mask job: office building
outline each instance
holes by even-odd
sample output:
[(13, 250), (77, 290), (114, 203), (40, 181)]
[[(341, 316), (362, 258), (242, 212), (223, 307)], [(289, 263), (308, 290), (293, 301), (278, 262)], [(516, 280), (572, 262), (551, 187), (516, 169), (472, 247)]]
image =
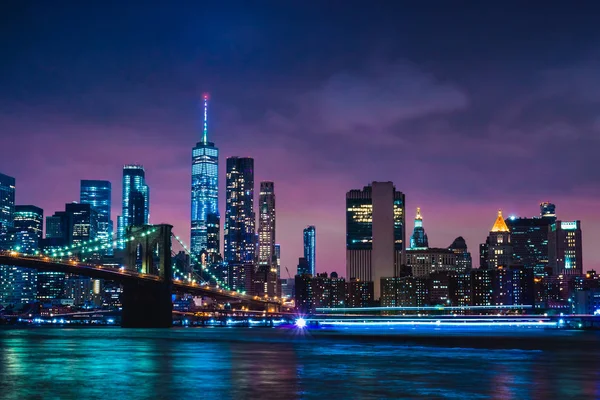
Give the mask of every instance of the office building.
[(242, 263), (253, 263), (255, 255), (255, 227), (254, 198), (254, 159), (248, 158), (229, 157), (227, 161), (226, 200), (226, 210), (224, 244), (224, 260), (229, 264)]
[(347, 307), (357, 308), (358, 307), (368, 307), (373, 306), (374, 302), (374, 283), (371, 281), (361, 281), (355, 278), (354, 278), (347, 282), (347, 296), (346, 303)]
[(98, 213), (95, 208), (88, 204), (70, 203), (65, 205), (65, 212), (70, 215), (72, 225), (70, 230), (72, 233), (72, 242), (67, 245), (77, 245), (97, 238), (98, 230)]
[(309, 274), (316, 275), (316, 226), (307, 226), (303, 231), (303, 240), (304, 258), (305, 258), (309, 268)]
[(486, 264), (488, 269), (494, 270), (501, 266), (506, 268), (512, 265), (512, 257), (513, 251), (511, 243), (511, 238), (510, 231), (502, 215), (502, 211), (499, 210), (496, 220), (489, 234), (487, 244), (487, 257)]
[(202, 252), (208, 253), (207, 259), (213, 261), (215, 255), (220, 253), (219, 245), (220, 229), (220, 216), (218, 208), (218, 173), (219, 151), (212, 142), (208, 141), (208, 94), (203, 96), (204, 106), (204, 112), (202, 138), (192, 150), (191, 212), (191, 232), (190, 247), (192, 254), (199, 258)]
[(347, 193), (346, 198), (346, 260), (347, 278), (356, 278), (362, 281), (371, 281), (375, 282), (374, 292), (375, 300), (379, 299), (381, 278), (397, 276), (400, 265), (404, 262), (405, 232), (405, 198), (403, 193), (395, 190), (392, 182), (374, 182), (360, 190), (352, 190)]
[(468, 250), (467, 245), (465, 240), (462, 236), (458, 236), (449, 247), (449, 250), (453, 251), (456, 256), (457, 271), (467, 272), (472, 269), (472, 259), (471, 254)]
[(406, 250), (406, 265), (411, 269), (413, 277), (426, 277), (433, 273), (443, 271), (466, 272), (458, 270), (456, 255), (452, 250), (441, 248), (412, 248)]
[[(235, 276), (239, 279), (252, 282), (252, 278), (247, 275), (252, 275), (254, 267), (250, 269), (239, 267), (246, 265), (254, 266), (256, 249), (254, 198), (254, 160), (251, 158), (229, 157), (226, 162), (226, 210), (224, 234), (224, 260), (227, 265), (229, 286), (244, 286), (245, 284), (233, 282)], [(236, 274), (231, 273), (234, 265), (240, 272)]]
[(523, 218), (511, 217), (505, 221), (510, 231), (511, 242), (513, 251), (513, 263), (532, 270), (536, 275), (541, 276), (548, 265), (548, 238), (549, 226), (552, 222), (553, 218), (549, 217)]
[(0, 173), (0, 235), (12, 226), (14, 217), (15, 197), (15, 178)]
[(418, 207), (416, 215), (414, 222), (414, 228), (413, 233), (411, 237), (410, 244), (410, 249), (421, 248), (427, 248), (429, 247), (428, 243), (428, 239), (423, 227), (423, 222), (420, 210)]
[(429, 282), (427, 278), (421, 277), (385, 277), (381, 279), (381, 307), (421, 307), (429, 304)]
[(112, 195), (111, 182), (103, 180), (81, 180), (80, 187), (80, 204), (90, 204), (96, 211), (98, 215), (98, 220), (97, 237), (102, 245), (109, 246), (104, 254), (112, 254), (113, 230), (113, 222), (111, 219), (111, 197)]
[(549, 266), (552, 270), (553, 275), (580, 275), (583, 273), (582, 250), (582, 238), (581, 223), (579, 220), (573, 221), (561, 221), (557, 220), (549, 226), (548, 242)]
[[(43, 210), (38, 207), (30, 205), (16, 205), (14, 208), (14, 217), (12, 225), (4, 235), (4, 239), (3, 248), (10, 249), (23, 253), (33, 255), (38, 251), (43, 230)], [(0, 303), (7, 305), (8, 304), (19, 306), (23, 304), (31, 303), (35, 301), (37, 289), (37, 271), (30, 269), (11, 266), (3, 266), (0, 270)]]
[(313, 275), (307, 260), (305, 257), (300, 257), (299, 260), (297, 268), (297, 275)]
[(127, 227), (134, 226), (145, 225), (149, 223), (149, 188), (145, 181), (145, 171), (142, 165), (125, 165), (123, 169), (122, 196), (122, 213), (118, 220), (118, 248), (125, 249), (125, 244), (124, 240), (126, 233)]
[(481, 269), (475, 269), (471, 271), (471, 281), (470, 285), (471, 291), (471, 305), (476, 306), (488, 306), (493, 304), (493, 286), (492, 284), (493, 270), (479, 268)]
[(257, 283), (257, 294), (267, 294), (270, 296), (276, 296), (279, 276), (279, 272), (277, 266), (277, 259), (275, 245), (275, 228), (276, 222), (275, 199), (274, 186), (273, 182), (261, 182), (259, 196), (259, 216), (258, 239), (258, 266), (256, 279)]
[(43, 231), (43, 209), (32, 205), (15, 205), (13, 228), (8, 230), (15, 235), (13, 248), (22, 253), (33, 254), (40, 249), (40, 247)]

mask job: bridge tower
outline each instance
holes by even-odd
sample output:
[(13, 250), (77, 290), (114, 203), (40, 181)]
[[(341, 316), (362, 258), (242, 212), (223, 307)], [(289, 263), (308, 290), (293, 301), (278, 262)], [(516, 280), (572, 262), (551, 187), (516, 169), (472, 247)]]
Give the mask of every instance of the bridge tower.
[(172, 326), (172, 296), (171, 231), (173, 226), (166, 224), (148, 225), (136, 227), (131, 227), (127, 230), (126, 263), (126, 269), (149, 275), (153, 275), (160, 278), (153, 282), (145, 281), (138, 281), (125, 284), (122, 297), (123, 308), (122, 315), (122, 327), (160, 328)]

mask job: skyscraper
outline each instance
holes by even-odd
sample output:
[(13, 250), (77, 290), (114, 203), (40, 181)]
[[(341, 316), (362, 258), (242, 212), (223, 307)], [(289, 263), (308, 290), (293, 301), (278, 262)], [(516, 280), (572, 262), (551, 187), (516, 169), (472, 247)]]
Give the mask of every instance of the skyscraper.
[(382, 277), (391, 277), (397, 275), (400, 266), (404, 261), (405, 233), (405, 197), (403, 193), (395, 190), (392, 182), (373, 182), (370, 186), (366, 186), (361, 190), (352, 190), (346, 194), (346, 266), (348, 279), (356, 278), (361, 280), (374, 282), (375, 300), (380, 298), (380, 282)]
[[(111, 219), (111, 182), (102, 180), (81, 180), (80, 189), (80, 204), (89, 204), (98, 212), (98, 227), (97, 236), (103, 245), (111, 245), (113, 240), (112, 238), (113, 230), (113, 222)], [(112, 245), (106, 253), (111, 255), (112, 251)]]
[(472, 268), (472, 259), (471, 254), (468, 250), (466, 242), (462, 236), (458, 236), (452, 243), (448, 248), (453, 251), (456, 256), (457, 270), (464, 272), (469, 272)]
[(553, 275), (581, 275), (583, 271), (582, 254), (582, 239), (581, 222), (577, 220), (575, 221), (559, 221), (557, 220), (549, 226), (548, 246), (549, 260), (549, 267), (552, 267)]
[(0, 173), (0, 235), (13, 225), (15, 202), (15, 178)]
[(500, 267), (507, 268), (511, 266), (512, 262), (513, 249), (512, 248), (510, 231), (502, 216), (502, 211), (499, 209), (497, 218), (489, 234), (488, 240), (489, 240), (487, 251), (487, 269), (494, 270)]
[[(254, 184), (254, 160), (251, 158), (229, 157), (226, 164), (226, 213), (224, 235), (224, 260), (228, 265), (228, 280), (231, 287), (242, 287), (247, 284), (242, 282), (252, 282), (250, 276), (254, 264), (256, 248), (255, 239)], [(233, 274), (232, 270), (241, 270), (239, 266), (248, 266), (252, 268), (241, 268), (245, 271)]]
[(43, 211), (41, 208), (31, 205), (16, 205), (15, 207), (13, 228), (10, 230), (15, 232), (15, 243), (18, 250), (23, 253), (32, 254), (39, 249), (43, 231)]
[(258, 255), (258, 267), (256, 280), (258, 284), (257, 290), (257, 294), (266, 293), (271, 296), (277, 295), (277, 284), (279, 277), (277, 265), (277, 258), (275, 250), (275, 224), (276, 220), (274, 182), (260, 182), (259, 205), (259, 217), (258, 240), (259, 244)]
[[(14, 219), (13, 226), (7, 230), (3, 247), (13, 249), (22, 253), (33, 254), (39, 249), (40, 242), (43, 230), (43, 210), (38, 207), (30, 205), (16, 205), (14, 208)], [(11, 266), (2, 266), (0, 273), (0, 302), (4, 304), (12, 304), (16, 305), (29, 303), (34, 301), (36, 297), (37, 281), (37, 272), (32, 269), (23, 268)]]
[(420, 212), (420, 208), (417, 208), (417, 211), (414, 223), (413, 235), (412, 233), (410, 247), (414, 249), (417, 248), (427, 248), (429, 247), (428, 243), (428, 239), (423, 227), (422, 217)]
[(143, 224), (149, 224), (149, 188), (145, 182), (145, 171), (143, 166), (139, 165), (125, 165), (123, 169), (122, 211), (122, 215), (118, 219), (118, 248), (123, 249), (125, 248), (124, 240), (126, 228), (142, 221), (134, 221), (134, 215), (137, 210), (138, 214), (142, 196), (143, 197)]
[(519, 218), (511, 217), (505, 220), (505, 221), (511, 232), (511, 242), (513, 250), (513, 263), (532, 270), (537, 275), (543, 275), (546, 267), (548, 266), (548, 240), (549, 226), (556, 217)]
[(98, 232), (98, 221), (99, 215), (95, 208), (93, 208), (90, 204), (68, 203), (65, 207), (65, 212), (71, 216), (71, 221), (72, 225), (70, 230), (72, 233), (72, 241), (69, 245), (73, 244), (76, 245), (96, 239)]
[(315, 226), (307, 226), (303, 231), (303, 237), (304, 257), (308, 265), (309, 273), (316, 277), (316, 230)]
[(208, 95), (204, 95), (204, 116), (202, 140), (196, 144), (192, 151), (191, 211), (191, 235), (190, 244), (191, 252), (199, 258), (202, 251), (212, 254), (218, 254), (220, 230), (218, 204), (218, 165), (219, 151), (212, 142), (208, 142), (208, 132), (207, 117)]
[(272, 266), (276, 265), (275, 244), (275, 223), (276, 219), (274, 186), (273, 182), (260, 182), (259, 207), (259, 227), (258, 231), (259, 239), (259, 248), (258, 261), (259, 265), (267, 265)]

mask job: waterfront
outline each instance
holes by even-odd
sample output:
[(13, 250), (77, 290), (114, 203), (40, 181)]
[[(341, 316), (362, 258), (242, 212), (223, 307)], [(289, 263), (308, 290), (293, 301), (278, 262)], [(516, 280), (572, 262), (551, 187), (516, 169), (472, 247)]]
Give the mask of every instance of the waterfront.
[[(336, 399), (395, 398), (497, 398), (501, 399), (600, 398), (600, 355), (597, 332), (544, 331), (468, 332), (453, 330), (411, 334), (410, 330), (395, 339), (375, 331), (367, 336), (364, 332), (307, 331), (261, 328), (177, 328), (166, 330), (130, 330), (116, 328), (37, 328), (0, 330), (0, 399), (73, 399), (78, 398), (148, 399), (152, 398), (169, 399), (196, 398), (223, 399), (259, 398), (263, 399), (328, 398)], [(510, 343), (540, 343), (536, 346), (499, 350), (493, 345), (501, 337), (514, 339)]]

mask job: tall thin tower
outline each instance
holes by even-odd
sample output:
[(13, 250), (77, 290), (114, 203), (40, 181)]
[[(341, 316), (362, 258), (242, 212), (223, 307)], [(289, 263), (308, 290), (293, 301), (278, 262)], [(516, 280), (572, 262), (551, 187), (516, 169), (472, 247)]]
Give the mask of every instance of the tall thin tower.
[(257, 281), (260, 285), (256, 288), (257, 294), (261, 294), (265, 293), (271, 296), (277, 295), (277, 284), (279, 277), (279, 271), (277, 267), (277, 257), (275, 247), (275, 223), (276, 219), (274, 186), (274, 182), (260, 182), (259, 207), (259, 221), (258, 234), (259, 238), (258, 267)]
[(196, 144), (192, 152), (191, 212), (191, 252), (200, 259), (207, 259), (200, 256), (204, 252), (208, 253), (210, 259), (219, 253), (219, 244), (220, 230), (218, 204), (218, 162), (219, 152), (213, 143), (208, 141), (208, 94), (203, 95), (203, 110), (204, 114), (203, 123), (202, 140)]

